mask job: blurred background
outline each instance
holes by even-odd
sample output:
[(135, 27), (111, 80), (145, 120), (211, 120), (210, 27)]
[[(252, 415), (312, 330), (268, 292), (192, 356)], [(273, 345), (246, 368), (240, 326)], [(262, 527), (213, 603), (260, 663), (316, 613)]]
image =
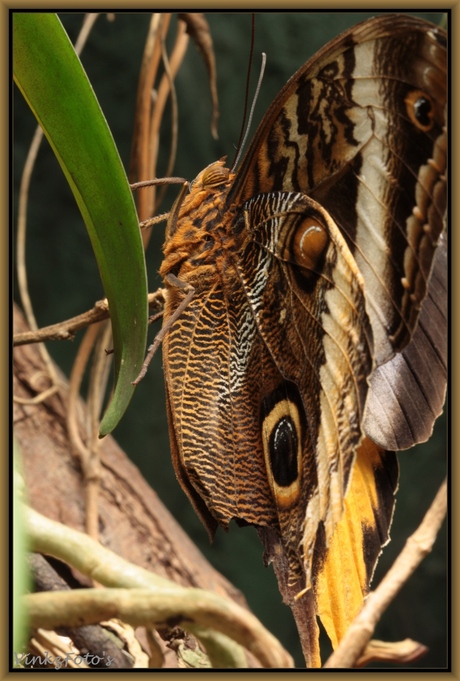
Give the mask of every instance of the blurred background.
[[(209, 561), (244, 593), (252, 610), (293, 655), (299, 667), (304, 665), (291, 610), (282, 604), (272, 569), (263, 567), (261, 545), (254, 529), (232, 527), (228, 534), (219, 529), (213, 546), (176, 480), (170, 458), (160, 352), (139, 386), (124, 418), (113, 435)], [(46, 141), (40, 150), (32, 181), (28, 216), (27, 263), (30, 294), (39, 326), (56, 323), (85, 311), (103, 296), (97, 268), (82, 219), (59, 166)], [(218, 141), (212, 138), (210, 128), (212, 112), (207, 71), (192, 41), (176, 81), (179, 112), (178, 155), (174, 174), (192, 180), (203, 167), (227, 154), (232, 162), (242, 121), (251, 34), (250, 13), (210, 13), (206, 14), (211, 29), (216, 57), (220, 113)], [(128, 171), (139, 72), (150, 13), (119, 13), (110, 18), (103, 14), (98, 18), (81, 58), (106, 117), (122, 159)], [(251, 130), (253, 134), (268, 106), (289, 77), (325, 43), (350, 26), (373, 15), (361, 12), (293, 13), (256, 13), (254, 60), (251, 94), (255, 88), (262, 52), (267, 53), (267, 66)], [(429, 653), (414, 666), (439, 669), (447, 664), (447, 540), (444, 526), (432, 553), (427, 557), (381, 620), (373, 638), (393, 641), (411, 638), (429, 646)], [(432, 439), (426, 444), (400, 455), (401, 478), (390, 544), (384, 549), (373, 583), (377, 584), (423, 517), (446, 474), (446, 418), (439, 419)], [(21, 175), (36, 123), (17, 88), (14, 92), (14, 149), (13, 176), (16, 200)], [(164, 224), (154, 227), (146, 256), (150, 292), (162, 285), (157, 273), (161, 262)], [(74, 342), (48, 343), (49, 352), (68, 376), (82, 331)], [(59, 15), (73, 43), (84, 19), (81, 13), (64, 13)], [(161, 137), (161, 159), (158, 176), (165, 167), (171, 137), (168, 113)], [(414, 13), (438, 25), (442, 18), (442, 13)], [(167, 210), (178, 189), (171, 188), (159, 211)], [(150, 339), (159, 329), (158, 322), (150, 331)], [(169, 35), (174, 36), (174, 23)]]

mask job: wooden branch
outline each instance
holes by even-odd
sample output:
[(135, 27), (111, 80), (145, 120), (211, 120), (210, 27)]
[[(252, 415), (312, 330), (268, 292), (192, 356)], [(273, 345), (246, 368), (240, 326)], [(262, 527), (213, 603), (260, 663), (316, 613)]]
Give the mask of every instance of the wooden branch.
[(102, 301), (98, 301), (92, 309), (68, 320), (39, 329), (36, 331), (31, 331), (15, 334), (13, 338), (13, 346), (19, 346), (25, 344), (51, 340), (71, 340), (75, 337), (75, 333), (79, 330), (86, 327), (91, 324), (109, 318), (109, 313), (107, 299)]
[(325, 663), (323, 668), (347, 668), (352, 667), (362, 654), (372, 635), (376, 625), (384, 611), (424, 558), (431, 550), (447, 511), (447, 482), (444, 481), (418, 529), (409, 537), (403, 549), (393, 565), (374, 592), (369, 595), (361, 611), (347, 631), (337, 648)]
[(63, 625), (68, 626), (89, 625), (104, 620), (117, 618), (134, 626), (168, 626), (173, 621), (183, 627), (193, 630), (195, 624), (203, 623), (207, 627), (216, 628), (245, 646), (262, 661), (264, 667), (292, 667), (292, 660), (272, 635), (262, 628), (257, 619), (247, 611), (243, 613), (237, 605), (227, 601), (217, 606), (218, 597), (214, 594), (210, 599), (204, 592), (192, 589), (166, 590), (154, 593), (149, 589), (109, 589), (83, 589), (60, 592), (42, 592), (23, 596), (32, 628), (41, 625), (49, 630)]

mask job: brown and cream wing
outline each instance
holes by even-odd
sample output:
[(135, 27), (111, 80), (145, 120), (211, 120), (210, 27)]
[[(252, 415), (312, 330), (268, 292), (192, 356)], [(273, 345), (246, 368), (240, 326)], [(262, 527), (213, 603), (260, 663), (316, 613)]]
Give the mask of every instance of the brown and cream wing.
[(376, 364), (381, 364), (407, 344), (416, 325), (421, 302), (425, 296), (435, 248), (442, 229), (445, 205), (446, 136), (445, 131), (446, 88), (447, 84), (445, 34), (442, 30), (422, 20), (403, 15), (385, 15), (363, 23), (338, 37), (312, 58), (290, 79), (265, 116), (239, 169), (229, 201), (239, 203), (261, 192), (274, 191), (299, 191), (315, 198), (331, 215), (345, 238), (365, 281), (367, 306), (374, 335)]

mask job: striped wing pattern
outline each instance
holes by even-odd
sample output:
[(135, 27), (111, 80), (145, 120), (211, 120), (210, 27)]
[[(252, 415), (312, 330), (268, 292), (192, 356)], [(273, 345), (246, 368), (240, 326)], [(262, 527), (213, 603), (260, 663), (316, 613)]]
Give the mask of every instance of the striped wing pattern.
[[(371, 318), (375, 341), (376, 363), (381, 364), (407, 343), (416, 323), (419, 305), (425, 296), (435, 246), (442, 230), (445, 207), (446, 134), (445, 129), (446, 85), (446, 53), (444, 32), (413, 17), (384, 16), (364, 23), (330, 43), (295, 74), (275, 100), (258, 130), (229, 195), (229, 202), (239, 203), (258, 193), (277, 190), (301, 191), (316, 199), (332, 216), (341, 230), (365, 280), (368, 312)], [(425, 113), (417, 121), (418, 108)]]

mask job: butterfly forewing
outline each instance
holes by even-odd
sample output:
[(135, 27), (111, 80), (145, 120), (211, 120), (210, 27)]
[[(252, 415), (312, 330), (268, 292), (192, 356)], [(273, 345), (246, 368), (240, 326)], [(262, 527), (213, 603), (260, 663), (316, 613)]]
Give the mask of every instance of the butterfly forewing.
[(446, 53), (444, 32), (422, 21), (411, 17), (384, 16), (369, 21), (345, 33), (318, 53), (297, 72), (277, 97), (261, 124), (242, 164), (228, 200), (238, 203), (257, 193), (275, 190), (300, 191), (313, 197), (329, 211), (345, 238), (365, 280), (367, 305), (374, 333), (376, 363), (381, 364), (407, 343), (416, 324), (420, 305), (425, 295), (434, 249), (441, 230), (445, 207), (445, 157)]

